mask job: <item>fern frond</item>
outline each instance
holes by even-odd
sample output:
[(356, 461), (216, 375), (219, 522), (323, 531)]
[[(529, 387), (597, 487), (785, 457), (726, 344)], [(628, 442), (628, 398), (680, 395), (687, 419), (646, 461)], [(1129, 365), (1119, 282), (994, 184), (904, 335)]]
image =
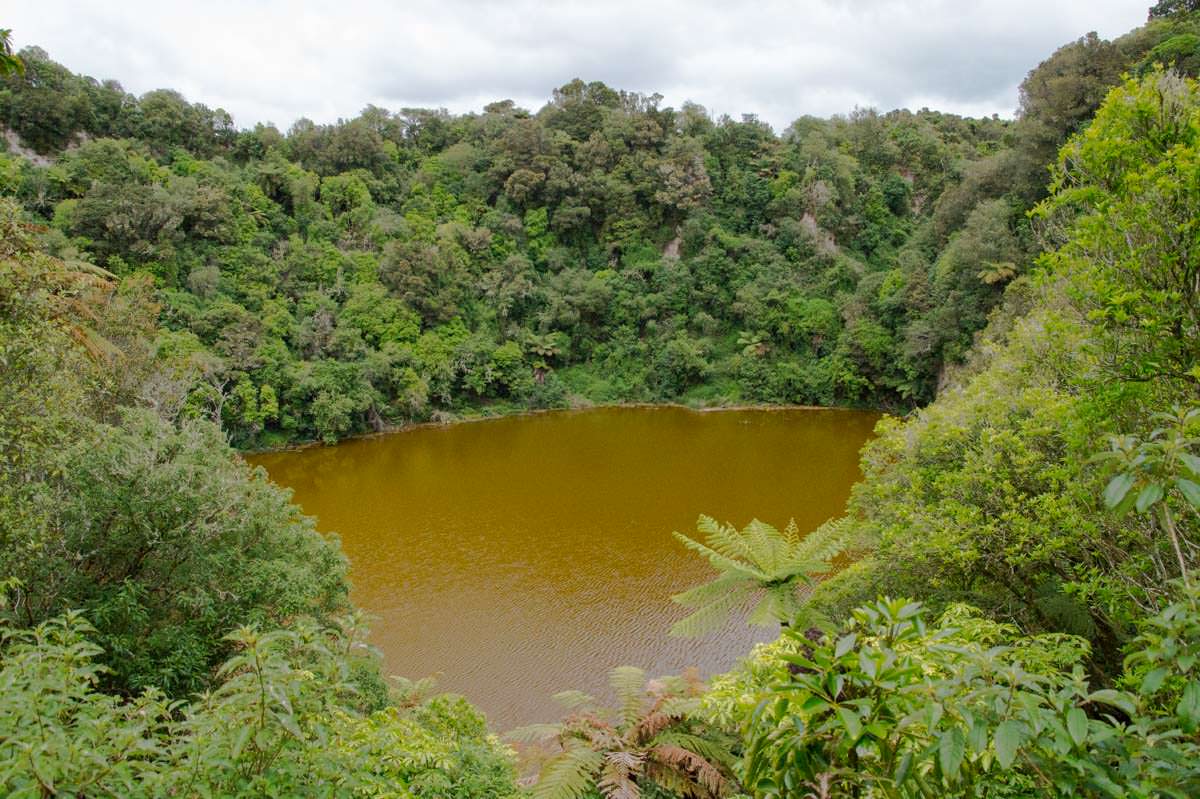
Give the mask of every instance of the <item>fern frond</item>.
[(672, 601), (685, 607), (696, 608), (710, 603), (727, 596), (730, 592), (746, 586), (748, 581), (739, 575), (724, 573), (707, 583), (702, 584), (672, 596)]
[(776, 574), (787, 553), (784, 539), (776, 528), (757, 519), (753, 519), (742, 532), (753, 553), (752, 562), (763, 572), (769, 575)]
[(540, 743), (555, 737), (561, 733), (563, 728), (561, 724), (555, 723), (539, 723), (522, 726), (504, 733), (504, 738), (519, 743)]
[(668, 713), (658, 709), (647, 714), (639, 719), (635, 728), (635, 739), (640, 742), (651, 740), (674, 722), (674, 718)]
[(538, 781), (532, 789), (533, 799), (579, 799), (595, 785), (597, 774), (604, 764), (604, 755), (584, 746), (574, 746), (546, 762), (539, 775)]
[(633, 666), (620, 666), (615, 668), (610, 672), (609, 681), (618, 699), (622, 719), (626, 725), (632, 725), (637, 719), (640, 714), (643, 703), (646, 680), (645, 672), (641, 669)]
[(736, 561), (753, 562), (753, 553), (751, 548), (738, 530), (730, 524), (721, 525), (712, 517), (701, 515), (697, 522), (697, 532), (704, 534), (706, 543), (714, 550)]
[(553, 699), (568, 710), (573, 710), (585, 707), (590, 707), (595, 706), (595, 699), (590, 695), (578, 690), (566, 690), (553, 695)]
[(607, 762), (618, 765), (630, 772), (638, 770), (644, 760), (643, 756), (632, 752), (621, 750), (610, 752), (605, 755)]
[(753, 589), (748, 586), (740, 589), (735, 588), (726, 594), (699, 608), (673, 625), (670, 630), (669, 635), (679, 637), (700, 637), (719, 630), (727, 621), (731, 612), (745, 603), (753, 593)]
[(597, 786), (604, 799), (640, 799), (641, 795), (640, 790), (631, 775), (617, 767), (606, 767), (603, 775)]
[(747, 620), (750, 625), (757, 626), (773, 626), (778, 624), (782, 621), (789, 621), (789, 615), (780, 596), (782, 590), (792, 590), (792, 586), (780, 586), (773, 589), (765, 591), (762, 598), (753, 609)]
[(704, 556), (718, 571), (740, 574), (749, 579), (767, 581), (771, 578), (754, 565), (738, 561), (725, 556), (705, 545), (677, 532), (672, 533), (688, 548)]
[(797, 525), (794, 518), (791, 518), (781, 533), (789, 547), (793, 547), (801, 541), (801, 536)]
[(726, 780), (717, 767), (702, 756), (684, 747), (668, 743), (664, 743), (650, 750), (651, 755), (670, 770), (680, 774), (687, 774), (694, 783), (712, 795), (719, 795), (726, 789)]
[(692, 733), (670, 730), (661, 735), (657, 743), (662, 744), (672, 744), (686, 749), (703, 757), (712, 763), (731, 767), (737, 759), (728, 744), (733, 742), (727, 740), (726, 744)]
[(618, 750), (606, 753), (604, 770), (597, 786), (601, 794), (607, 799), (638, 799), (642, 795), (635, 779), (641, 776), (644, 760), (644, 755), (622, 750)]
[(89, 262), (75, 259), (71, 259), (64, 262), (70, 268), (80, 273), (84, 273), (91, 276), (101, 278), (106, 282), (114, 282), (119, 280), (118, 276), (112, 272)]
[(811, 561), (828, 563), (846, 550), (849, 541), (850, 525), (849, 516), (827, 521), (800, 541), (791, 553), (796, 561)]
[(699, 696), (674, 696), (665, 699), (659, 708), (660, 712), (675, 719), (690, 716), (697, 712), (703, 703)]

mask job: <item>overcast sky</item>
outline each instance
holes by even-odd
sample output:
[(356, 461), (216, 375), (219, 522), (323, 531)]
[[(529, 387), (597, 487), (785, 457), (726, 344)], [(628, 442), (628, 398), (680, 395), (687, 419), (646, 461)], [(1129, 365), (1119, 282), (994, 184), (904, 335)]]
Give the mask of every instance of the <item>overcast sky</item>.
[(662, 93), (668, 106), (697, 101), (716, 115), (754, 113), (780, 130), (800, 115), (844, 114), (857, 106), (931, 108), (972, 115), (1013, 114), (1022, 77), (1058, 46), (1093, 30), (1110, 39), (1144, 22), (1150, 0), (824, 0), (741, 3), (729, 0), (557, 2), (442, 0), (435, 2), (257, 0), (189, 2), (129, 0), (19, 1), (6, 4), (1, 25), (12, 28), (17, 47), (36, 44), (74, 71), (119, 81), (130, 92), (172, 87), (194, 101), (229, 110), (240, 128), (271, 121), (284, 130), (301, 115), (322, 123), (356, 115), (368, 102), (390, 109), (412, 106), (473, 110), (506, 97), (533, 111), (542, 106), (554, 88), (577, 76), (627, 90)]

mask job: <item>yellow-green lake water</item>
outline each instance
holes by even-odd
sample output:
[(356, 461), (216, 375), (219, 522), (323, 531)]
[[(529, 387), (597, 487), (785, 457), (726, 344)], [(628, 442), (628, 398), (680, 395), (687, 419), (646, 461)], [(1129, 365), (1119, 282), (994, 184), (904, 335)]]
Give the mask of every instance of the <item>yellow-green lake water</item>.
[(444, 426), (430, 426), (323, 447), (252, 456), (276, 482), (293, 489), (299, 506), (318, 519), (319, 530), (338, 533), (350, 562), (353, 601), (373, 615), (372, 642), (383, 651), (387, 673), (416, 678), (434, 674), (441, 690), (463, 693), (483, 710), (496, 730), (560, 717), (550, 695), (572, 687), (603, 695), (607, 670), (628, 663), (660, 676), (694, 666), (706, 674), (728, 668), (755, 643), (776, 633), (735, 623), (717, 635), (700, 640), (669, 638), (667, 629), (686, 612), (668, 597), (711, 576), (710, 567), (671, 536), (673, 529), (692, 534), (699, 513), (742, 526), (754, 517), (781, 527), (792, 518), (805, 531), (842, 512), (851, 485), (859, 478), (858, 453), (879, 415), (843, 410), (780, 409), (697, 412), (675, 407), (631, 407), (555, 412)]

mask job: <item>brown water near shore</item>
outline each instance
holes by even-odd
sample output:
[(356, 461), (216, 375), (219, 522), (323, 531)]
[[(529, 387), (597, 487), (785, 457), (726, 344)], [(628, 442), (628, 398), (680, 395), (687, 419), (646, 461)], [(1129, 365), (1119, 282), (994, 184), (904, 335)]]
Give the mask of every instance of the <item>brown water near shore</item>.
[(730, 667), (757, 640), (766, 640), (776, 633), (735, 624), (703, 640), (669, 638), (666, 631), (684, 613), (668, 596), (711, 576), (710, 568), (671, 537), (671, 530), (691, 533), (700, 512), (741, 526), (754, 517), (781, 526), (791, 518), (804, 530), (842, 512), (850, 487), (859, 478), (858, 453), (879, 415), (871, 412), (805, 409), (737, 410), (700, 413), (681, 408), (617, 407), (513, 417), (442, 427), (427, 427), (321, 447), (251, 456), (278, 483), (292, 488), (304, 512), (317, 516), (319, 530), (338, 532), (351, 565), (352, 599), (374, 616), (371, 641), (383, 651), (387, 673), (415, 678), (436, 675), (440, 689), (464, 693), (485, 712), (496, 729), (558, 718), (551, 694), (573, 687), (603, 695), (606, 671), (616, 665), (637, 664), (653, 674), (675, 673), (690, 665), (709, 673)]

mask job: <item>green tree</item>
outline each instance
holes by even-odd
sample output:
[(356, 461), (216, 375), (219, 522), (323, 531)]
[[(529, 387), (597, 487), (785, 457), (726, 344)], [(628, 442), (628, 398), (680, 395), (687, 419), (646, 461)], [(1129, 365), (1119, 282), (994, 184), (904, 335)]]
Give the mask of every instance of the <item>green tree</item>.
[(1160, 0), (1149, 9), (1149, 18), (1151, 19), (1174, 16), (1180, 14), (1190, 14), (1200, 9), (1200, 3), (1195, 0)]
[(18, 56), (13, 53), (11, 41), (11, 29), (0, 29), (0, 75), (24, 75), (24, 63)]
[(1196, 178), (1200, 173), (1200, 91), (1195, 80), (1159, 71), (1139, 80), (1131, 79), (1111, 95), (1088, 130), (1065, 147), (1055, 173), (1055, 194), (1037, 209), (1059, 247), (1043, 257), (1046, 264), (1061, 273), (1074, 275), (1073, 287), (1079, 302), (1111, 334), (1097, 345), (1107, 371), (1124, 379), (1145, 380), (1161, 377), (1193, 383), (1200, 381), (1200, 304), (1195, 287), (1200, 271), (1200, 258), (1191, 245), (1200, 219), (1200, 198)]

